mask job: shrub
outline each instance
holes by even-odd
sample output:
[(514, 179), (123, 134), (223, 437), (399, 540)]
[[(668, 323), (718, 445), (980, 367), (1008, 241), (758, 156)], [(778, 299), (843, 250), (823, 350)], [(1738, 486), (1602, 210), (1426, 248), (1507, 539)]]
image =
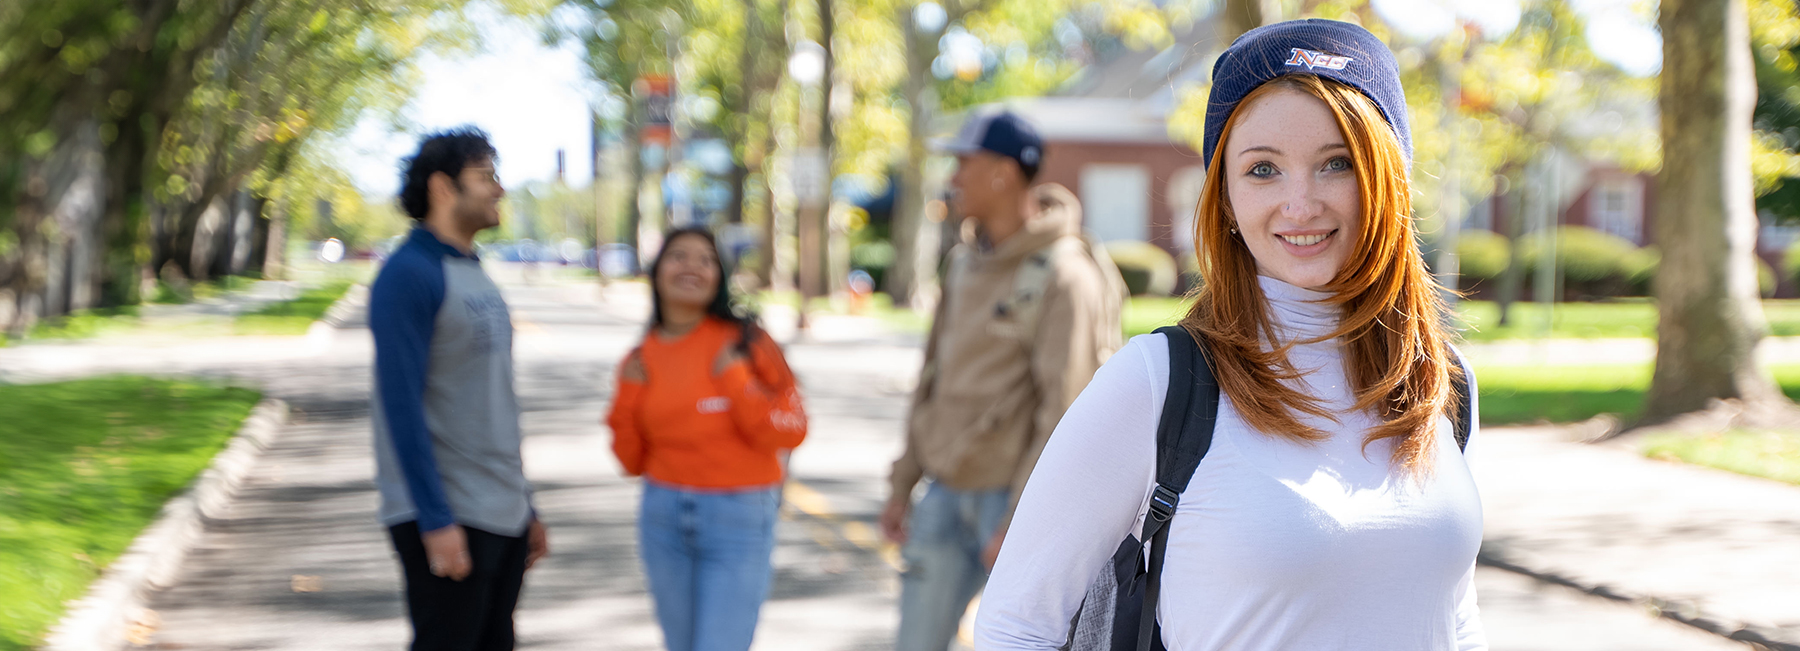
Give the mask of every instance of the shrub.
[(1504, 236), (1485, 230), (1470, 230), (1459, 233), (1456, 250), (1459, 261), (1459, 274), (1470, 283), (1492, 279), (1501, 275), (1510, 266), (1512, 251), (1511, 241)]
[(1622, 271), (1634, 295), (1648, 296), (1652, 294), (1654, 278), (1660, 266), (1661, 258), (1660, 250), (1653, 245), (1634, 250), (1623, 260)]
[(1800, 284), (1800, 240), (1797, 240), (1793, 245), (1789, 247), (1785, 253), (1783, 266), (1786, 277), (1796, 284)]
[[(1655, 276), (1660, 266), (1661, 257), (1660, 250), (1654, 246), (1647, 246), (1633, 251), (1623, 259), (1622, 275), (1636, 295), (1651, 295)], [(1763, 298), (1773, 297), (1778, 284), (1775, 269), (1766, 261), (1760, 258), (1756, 258), (1759, 293)]]
[(1177, 277), (1177, 266), (1174, 258), (1161, 248), (1149, 243), (1140, 241), (1116, 241), (1105, 243), (1104, 248), (1118, 269), (1131, 295), (1169, 295), (1175, 290)]
[[(1660, 251), (1652, 247), (1636, 248), (1627, 240), (1592, 228), (1580, 226), (1560, 226), (1556, 232), (1556, 259), (1568, 292), (1575, 296), (1588, 298), (1629, 295), (1648, 295), (1661, 258)], [(1541, 235), (1533, 234), (1521, 238), (1518, 244), (1520, 262), (1528, 278), (1535, 274), (1545, 239)]]
[(1199, 265), (1199, 260), (1196, 253), (1189, 251), (1180, 253), (1177, 257), (1180, 274), (1180, 283), (1176, 290), (1184, 295), (1190, 294), (1201, 288), (1204, 283), (1204, 278)]
[[(1619, 278), (1625, 275), (1626, 260), (1636, 249), (1628, 240), (1592, 228), (1580, 226), (1562, 226), (1557, 229), (1555, 245), (1557, 265), (1562, 268), (1565, 280), (1576, 283), (1590, 283)], [(1521, 262), (1531, 269), (1535, 269), (1544, 244), (1543, 236), (1534, 234), (1523, 238), (1520, 244)]]
[(1758, 276), (1758, 284), (1760, 296), (1764, 298), (1769, 298), (1773, 297), (1777, 288), (1776, 275), (1774, 268), (1766, 261), (1758, 257), (1756, 260)]

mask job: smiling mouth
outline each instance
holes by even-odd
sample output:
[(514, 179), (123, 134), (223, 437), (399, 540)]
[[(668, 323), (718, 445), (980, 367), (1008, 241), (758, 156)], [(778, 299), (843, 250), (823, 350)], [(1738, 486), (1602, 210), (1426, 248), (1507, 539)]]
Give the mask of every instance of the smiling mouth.
[(1292, 236), (1286, 235), (1276, 235), (1281, 239), (1290, 244), (1297, 246), (1310, 246), (1318, 244), (1338, 232), (1334, 230), (1328, 233), (1309, 235)]

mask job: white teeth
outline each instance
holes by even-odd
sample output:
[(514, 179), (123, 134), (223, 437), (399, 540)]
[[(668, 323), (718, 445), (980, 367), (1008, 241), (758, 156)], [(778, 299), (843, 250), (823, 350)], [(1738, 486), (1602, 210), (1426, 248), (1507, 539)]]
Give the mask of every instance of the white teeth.
[(1297, 246), (1308, 246), (1316, 244), (1322, 241), (1328, 237), (1329, 233), (1325, 234), (1302, 236), (1278, 236), (1286, 241)]

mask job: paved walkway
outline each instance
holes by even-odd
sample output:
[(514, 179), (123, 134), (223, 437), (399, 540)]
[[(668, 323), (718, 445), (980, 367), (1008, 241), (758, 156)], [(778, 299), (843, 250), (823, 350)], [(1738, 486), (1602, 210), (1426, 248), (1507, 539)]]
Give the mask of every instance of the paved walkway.
[(1625, 448), (1569, 443), (1554, 428), (1501, 428), (1485, 431), (1477, 452), (1477, 475), (1486, 508), (1484, 554), (1491, 560), (1629, 598), (1657, 600), (1680, 617), (1709, 619), (1700, 623), (1718, 630), (1754, 640), (1756, 635), (1800, 650), (1800, 487), (1710, 469), (1646, 459)]
[[(1472, 363), (1479, 366), (1498, 365), (1568, 366), (1647, 363), (1654, 361), (1657, 341), (1651, 338), (1627, 339), (1570, 339), (1508, 340), (1466, 343), (1458, 345)], [(1757, 357), (1764, 364), (1800, 364), (1800, 337), (1766, 337), (1757, 347)]]
[[(210, 528), (175, 587), (154, 600), (163, 622), (148, 649), (396, 649), (407, 639), (396, 566), (382, 531), (375, 523), (367, 409), (370, 346), (366, 330), (335, 328), (309, 338), (216, 341), (136, 349), (120, 345), (29, 346), (0, 350), (0, 382), (116, 371), (202, 373), (258, 384), (295, 406), (295, 423), (264, 458), (227, 515)], [(1548, 429), (1501, 428), (1485, 431), (1476, 451), (1487, 513), (1489, 553), (1555, 576), (1698, 601), (1703, 607), (1775, 626), (1792, 626), (1800, 546), (1800, 489), (1637, 459), (1624, 452), (1558, 441)], [(520, 334), (516, 344), (527, 466), (552, 533), (553, 555), (531, 574), (519, 617), (522, 648), (651, 650), (660, 644), (635, 551), (636, 482), (619, 477), (598, 421), (609, 393), (614, 362), (638, 339), (647, 302), (640, 287), (617, 285), (603, 297), (590, 286), (507, 286)], [(794, 457), (775, 561), (777, 576), (755, 649), (889, 649), (896, 620), (894, 553), (879, 543), (874, 525), (919, 353), (916, 337), (884, 333), (862, 318), (825, 318), (788, 353), (806, 389), (815, 433)], [(1743, 649), (1747, 646), (1616, 603), (1513, 573), (1482, 567), (1476, 577), (1493, 649), (1534, 651)], [(770, 329), (785, 339), (793, 333), (776, 312)]]

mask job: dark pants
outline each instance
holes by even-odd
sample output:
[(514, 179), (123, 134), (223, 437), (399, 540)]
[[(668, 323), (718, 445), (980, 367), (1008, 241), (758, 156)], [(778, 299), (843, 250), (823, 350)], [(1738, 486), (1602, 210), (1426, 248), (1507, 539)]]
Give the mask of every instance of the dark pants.
[(514, 647), (513, 613), (521, 590), (528, 552), (527, 538), (503, 536), (465, 527), (472, 567), (470, 574), (461, 581), (435, 576), (430, 571), (427, 556), (416, 521), (390, 527), (390, 533), (401, 560), (405, 581), (408, 610), (414, 632), (411, 651), (511, 651)]

